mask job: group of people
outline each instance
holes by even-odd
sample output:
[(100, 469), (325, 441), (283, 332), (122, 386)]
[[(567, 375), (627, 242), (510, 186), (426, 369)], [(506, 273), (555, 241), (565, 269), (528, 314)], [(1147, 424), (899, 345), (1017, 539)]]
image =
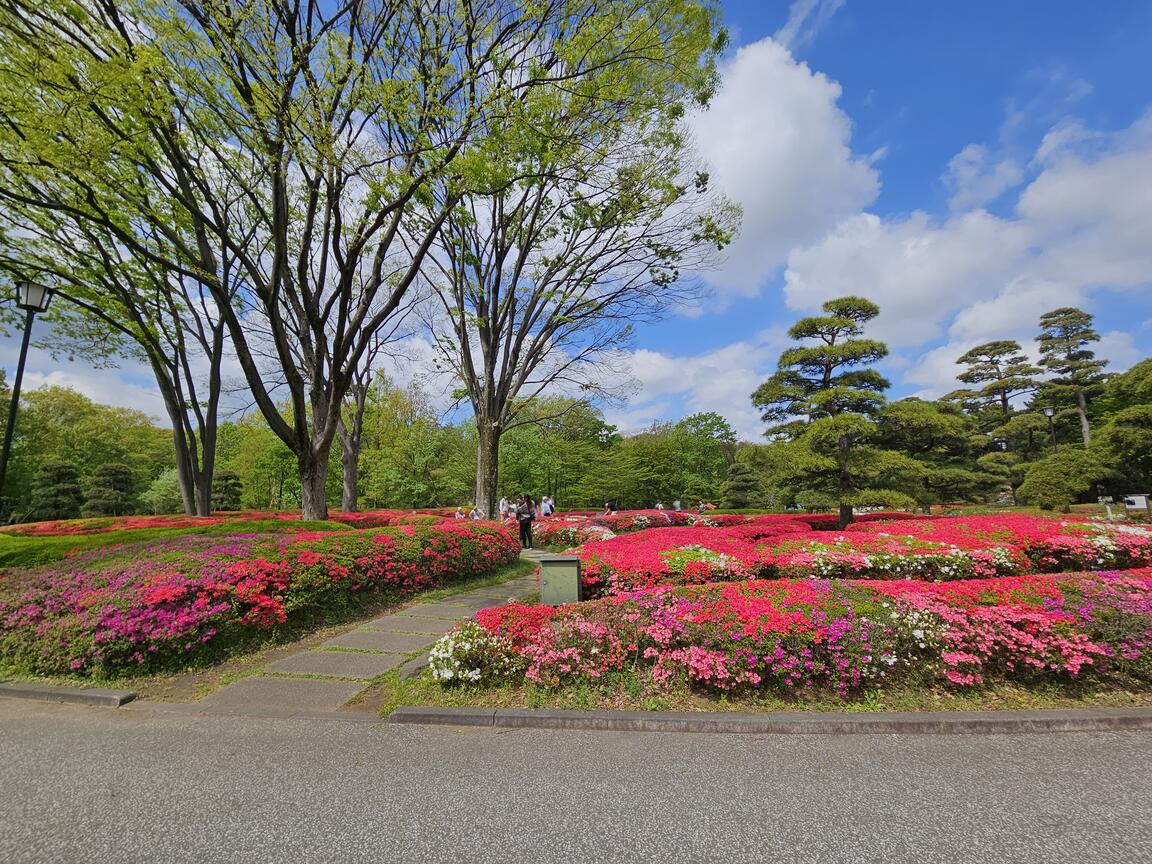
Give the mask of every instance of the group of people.
[[(702, 514), (708, 511), (717, 509), (716, 505), (712, 503), (700, 500), (697, 506), (698, 513)], [(671, 509), (675, 512), (682, 512), (681, 500), (677, 499), (672, 502)], [(660, 501), (655, 502), (655, 509), (660, 510), (669, 509)]]
[(519, 536), (523, 547), (529, 549), (533, 548), (532, 524), (538, 516), (551, 516), (555, 511), (555, 505), (553, 499), (547, 495), (543, 496), (538, 506), (535, 500), (529, 495), (521, 494), (512, 502), (502, 496), (498, 504), (501, 521), (512, 517), (516, 520), (519, 528)]
[[(553, 499), (547, 495), (543, 496), (539, 504), (529, 495), (521, 494), (512, 502), (506, 497), (501, 497), (498, 504), (499, 521), (514, 519), (518, 522), (521, 543), (526, 548), (533, 548), (532, 532), (531, 527), (537, 516), (550, 516), (556, 511)], [(487, 518), (479, 506), (475, 506), (468, 513), (461, 505), (456, 512), (454, 518), (480, 520)]]
[(481, 520), (485, 518), (483, 511), (478, 506), (474, 506), (471, 510), (466, 513), (463, 507), (458, 507), (458, 508), (454, 516), (455, 519), (464, 519)]

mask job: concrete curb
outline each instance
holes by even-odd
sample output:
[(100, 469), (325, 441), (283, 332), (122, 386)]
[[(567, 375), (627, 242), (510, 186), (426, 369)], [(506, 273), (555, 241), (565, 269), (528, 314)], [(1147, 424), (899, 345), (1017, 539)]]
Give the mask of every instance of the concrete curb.
[(135, 699), (136, 693), (132, 691), (95, 688), (79, 688), (20, 682), (0, 683), (0, 697), (28, 699), (42, 701), (79, 704), (106, 707), (119, 707)]
[(502, 728), (533, 728), (605, 731), (767, 734), (987, 734), (1152, 730), (1152, 708), (1116, 709), (1078, 709), (966, 712), (808, 713), (803, 712), (745, 713), (704, 713), (543, 710), (488, 708), (404, 706), (394, 710), (388, 718), (390, 723), (483, 726)]

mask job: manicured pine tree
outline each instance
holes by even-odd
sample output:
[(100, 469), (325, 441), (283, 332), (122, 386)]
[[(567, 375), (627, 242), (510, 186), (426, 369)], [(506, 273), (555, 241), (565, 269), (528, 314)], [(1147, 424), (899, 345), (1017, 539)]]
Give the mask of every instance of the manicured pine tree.
[(120, 463), (110, 463), (98, 467), (93, 473), (90, 479), (85, 503), (82, 512), (86, 517), (111, 516), (121, 516), (130, 514), (133, 510), (136, 481), (132, 469), (127, 465)]
[(885, 402), (883, 392), (890, 383), (874, 369), (865, 368), (886, 356), (888, 348), (880, 341), (863, 338), (863, 326), (879, 314), (879, 307), (867, 299), (851, 296), (830, 300), (823, 305), (824, 315), (801, 319), (788, 330), (792, 339), (809, 343), (784, 350), (778, 362), (778, 371), (751, 396), (766, 422), (775, 424), (767, 432), (768, 436), (797, 442), (790, 459), (792, 482), (800, 491), (837, 502), (841, 528), (852, 521), (854, 505), (881, 500), (914, 503), (907, 495), (893, 488), (923, 469), (914, 460), (899, 453), (871, 446), (878, 432), (874, 418)]
[(217, 471), (213, 477), (212, 502), (213, 511), (235, 511), (240, 509), (243, 492), (243, 481), (235, 471)]
[(37, 472), (32, 481), (31, 504), (30, 515), (32, 519), (51, 520), (75, 518), (79, 516), (83, 495), (76, 466), (68, 462), (57, 461), (44, 464)]
[(1094, 352), (1086, 346), (1100, 340), (1099, 334), (1093, 329), (1093, 315), (1073, 307), (1063, 307), (1044, 314), (1040, 319), (1041, 333), (1036, 337), (1041, 353), (1040, 365), (1055, 376), (1044, 384), (1044, 391), (1054, 402), (1070, 397), (1074, 399), (1080, 423), (1083, 442), (1087, 445), (1091, 439), (1091, 431), (1087, 411), (1089, 399), (1101, 392), (1107, 376), (1102, 372), (1107, 360), (1096, 359)]
[(723, 494), (723, 507), (730, 509), (740, 509), (757, 506), (760, 502), (761, 493), (759, 481), (754, 471), (747, 465), (736, 460), (729, 468)]
[(1002, 418), (1000, 422), (1006, 421), (1012, 413), (1010, 401), (1015, 396), (1030, 392), (1036, 389), (1035, 377), (1041, 370), (1033, 365), (1023, 353), (1018, 342), (1011, 340), (999, 340), (976, 346), (960, 357), (956, 362), (969, 367), (956, 377), (963, 383), (985, 385), (974, 394), (977, 404), (985, 405), (998, 404)]

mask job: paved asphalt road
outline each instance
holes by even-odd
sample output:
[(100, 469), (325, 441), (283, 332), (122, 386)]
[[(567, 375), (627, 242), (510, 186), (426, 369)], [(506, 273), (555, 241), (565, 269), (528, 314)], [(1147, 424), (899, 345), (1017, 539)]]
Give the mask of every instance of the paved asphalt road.
[(1152, 862), (1152, 735), (1145, 733), (1056, 734), (1023, 736), (742, 736), (469, 730), (313, 720), (253, 719), (60, 706), (0, 699), (0, 861), (7, 862), (470, 862), (836, 862), (1030, 862)]

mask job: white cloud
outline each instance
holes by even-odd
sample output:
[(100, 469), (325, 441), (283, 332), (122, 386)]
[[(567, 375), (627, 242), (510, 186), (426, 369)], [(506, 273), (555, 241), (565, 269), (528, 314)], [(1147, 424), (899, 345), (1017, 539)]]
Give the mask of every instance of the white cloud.
[(794, 51), (812, 42), (818, 33), (838, 10), (845, 4), (846, 0), (793, 0), (789, 10), (789, 16), (786, 22), (773, 36), (776, 41)]
[[(912, 350), (944, 337), (945, 343), (921, 355), (905, 374), (905, 383), (922, 387), (924, 395), (935, 395), (956, 388), (954, 359), (976, 344), (999, 337), (1031, 341), (1041, 312), (1063, 305), (1091, 306), (1101, 291), (1148, 291), (1152, 283), (1152, 145), (1152, 113), (1118, 134), (1093, 133), (1074, 123), (1062, 123), (1045, 136), (1029, 166), (1031, 177), (1016, 199), (1013, 214), (1001, 218), (975, 206), (940, 221), (920, 212), (889, 220), (864, 212), (845, 219), (820, 242), (791, 251), (785, 276), (785, 296), (790, 307), (809, 312), (829, 298), (851, 293), (867, 296), (879, 303), (883, 312), (871, 331), (897, 349)], [(968, 147), (951, 164), (957, 193), (977, 202), (1010, 180), (1011, 171), (997, 169), (979, 148)], [(1136, 349), (1114, 337), (1099, 350), (1116, 350), (1116, 364)]]
[(750, 400), (751, 394), (773, 371), (780, 352), (787, 343), (787, 336), (780, 330), (765, 330), (750, 338), (695, 355), (675, 356), (644, 349), (633, 351), (629, 358), (630, 374), (640, 383), (640, 390), (626, 409), (605, 411), (607, 420), (626, 432), (639, 431), (655, 421), (671, 418), (678, 419), (695, 413), (712, 411), (724, 416), (744, 440), (759, 440), (765, 428)]
[(1023, 168), (1014, 160), (1010, 158), (994, 160), (985, 146), (977, 144), (969, 144), (950, 161), (947, 171), (942, 180), (951, 193), (949, 205), (952, 212), (962, 212), (984, 206), (1000, 197), (1006, 191), (1019, 183), (1024, 177)]
[[(94, 368), (79, 362), (62, 362), (53, 360), (47, 352), (33, 348), (29, 352), (22, 387), (23, 393), (49, 386), (70, 388), (99, 403), (116, 405), (142, 411), (160, 425), (169, 425), (162, 397), (153, 385), (151, 372), (145, 364), (127, 361), (120, 368)], [(15, 334), (0, 343), (0, 361), (8, 371), (8, 384), (12, 385), (19, 351), (19, 335)]]
[(708, 278), (721, 294), (754, 296), (796, 245), (813, 243), (841, 219), (860, 210), (874, 200), (880, 184), (870, 159), (854, 154), (850, 148), (851, 122), (837, 104), (841, 92), (840, 85), (796, 60), (780, 43), (765, 39), (741, 48), (722, 68), (722, 84), (708, 111), (693, 120), (694, 135), (715, 185), (745, 209), (741, 233), (727, 251), (726, 265)]

